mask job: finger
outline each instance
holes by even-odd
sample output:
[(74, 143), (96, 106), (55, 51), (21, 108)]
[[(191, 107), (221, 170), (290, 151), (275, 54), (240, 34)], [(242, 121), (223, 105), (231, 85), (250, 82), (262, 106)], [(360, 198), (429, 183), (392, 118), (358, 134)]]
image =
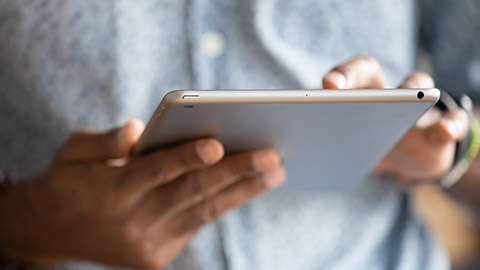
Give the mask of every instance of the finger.
[(124, 167), (120, 169), (121, 181), (127, 190), (148, 190), (160, 185), (170, 182), (184, 174), (194, 170), (213, 165), (222, 159), (224, 153), (224, 149), (220, 142), (214, 139), (201, 139), (177, 146), (157, 151), (145, 156), (134, 159)]
[(175, 226), (178, 230), (178, 234), (190, 233), (197, 230), (203, 225), (211, 222), (217, 219), (226, 212), (245, 203), (258, 195), (283, 183), (286, 177), (286, 171), (282, 168), (272, 172), (264, 174), (261, 176), (253, 177), (244, 179), (226, 188), (220, 192), (204, 201), (178, 214), (173, 221), (177, 225)]
[(420, 71), (415, 71), (410, 74), (403, 82), (400, 87), (401, 88), (432, 88), (435, 86), (434, 81), (430, 75), (424, 72)]
[(184, 175), (177, 180), (153, 190), (145, 197), (143, 207), (148, 207), (155, 212), (170, 212), (174, 213), (187, 208), (215, 194), (224, 188), (244, 178), (276, 170), (280, 168), (280, 157), (273, 150), (259, 150), (261, 151), (248, 152), (242, 153), (227, 157), (223, 160), (214, 166), (192, 172)]
[(468, 120), (468, 116), (464, 111), (460, 109), (456, 109), (448, 112), (440, 118), (440, 119), (437, 123), (426, 129), (425, 134), (428, 142), (433, 145), (443, 145), (447, 143), (458, 141), (462, 140), (467, 134), (469, 125)]
[(334, 68), (324, 76), (322, 81), (324, 89), (343, 89), (366, 88), (386, 88), (387, 86), (386, 80), (380, 65), (378, 61), (372, 58), (364, 56), (358, 56)]
[(144, 125), (142, 121), (134, 118), (123, 126), (104, 133), (100, 133), (92, 130), (85, 130), (75, 133), (70, 137), (62, 148), (59, 154), (59, 159), (66, 162), (104, 159), (104, 160), (124, 157), (129, 154), (141, 135), (144, 129)]

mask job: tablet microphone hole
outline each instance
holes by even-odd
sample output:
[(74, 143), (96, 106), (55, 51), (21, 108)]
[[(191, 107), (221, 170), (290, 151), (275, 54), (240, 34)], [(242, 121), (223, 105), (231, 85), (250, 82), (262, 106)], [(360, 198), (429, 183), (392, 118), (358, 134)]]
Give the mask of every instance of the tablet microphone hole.
[(421, 100), (422, 98), (423, 100), (424, 95), (425, 94), (421, 91), (417, 93), (417, 98)]
[(184, 105), (185, 110), (186, 109), (190, 109), (194, 107), (193, 105)]

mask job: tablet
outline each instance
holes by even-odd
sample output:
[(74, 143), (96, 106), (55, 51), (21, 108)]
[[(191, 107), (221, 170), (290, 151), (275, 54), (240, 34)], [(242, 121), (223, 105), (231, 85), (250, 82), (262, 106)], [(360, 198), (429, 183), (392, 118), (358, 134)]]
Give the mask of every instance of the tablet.
[(367, 176), (378, 162), (415, 123), (439, 99), (440, 93), (438, 89), (370, 89), (368, 90), (178, 90), (167, 93), (154, 113), (134, 150), (136, 154), (146, 153), (157, 148), (166, 147), (190, 140), (205, 137), (214, 137), (223, 143), (227, 154), (257, 149), (274, 148), (281, 156), (288, 175), (287, 181), (277, 190), (283, 192), (310, 192), (314, 191), (329, 192), (344, 191), (354, 186)]

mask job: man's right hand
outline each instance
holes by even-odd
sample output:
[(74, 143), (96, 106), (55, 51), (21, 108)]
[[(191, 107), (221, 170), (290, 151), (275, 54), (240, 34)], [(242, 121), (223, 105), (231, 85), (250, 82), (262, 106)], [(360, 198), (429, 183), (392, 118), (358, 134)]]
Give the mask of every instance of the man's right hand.
[(112, 160), (128, 158), (143, 129), (143, 124), (137, 120), (132, 120), (124, 126), (106, 133), (85, 131), (73, 134), (61, 150), (51, 167), (43, 174), (35, 179), (14, 186), (0, 196), (0, 255), (4, 259), (44, 265), (71, 259), (92, 261), (123, 266), (151, 268), (164, 266), (177, 255), (201, 226), (214, 220), (227, 211), (246, 202), (255, 196), (282, 183), (285, 178), (285, 171), (281, 166), (279, 156), (271, 150), (252, 151), (224, 157), (224, 149), (218, 141), (213, 139), (201, 139), (173, 147), (159, 150), (144, 156), (131, 158), (122, 165), (112, 166)]

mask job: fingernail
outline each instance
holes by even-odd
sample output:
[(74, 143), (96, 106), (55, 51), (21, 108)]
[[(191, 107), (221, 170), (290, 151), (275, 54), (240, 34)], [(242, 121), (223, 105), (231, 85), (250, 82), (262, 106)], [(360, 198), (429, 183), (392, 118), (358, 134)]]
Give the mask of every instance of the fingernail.
[(259, 152), (255, 154), (253, 158), (253, 162), (254, 166), (257, 171), (266, 171), (274, 169), (279, 166), (280, 161), (278, 155), (274, 154), (273, 152), (268, 150), (264, 150)]
[(221, 152), (217, 144), (209, 140), (205, 140), (200, 142), (199, 142), (196, 148), (196, 151), (198, 155), (206, 165), (214, 162), (217, 161)]
[(281, 168), (274, 171), (266, 173), (262, 175), (262, 179), (264, 182), (265, 186), (269, 189), (271, 189), (277, 187), (283, 183), (285, 181), (286, 177), (286, 172), (284, 168)]
[(337, 86), (337, 87), (341, 89), (346, 87), (346, 77), (341, 73), (337, 71), (331, 71), (329, 75), (333, 83), (334, 82)]

